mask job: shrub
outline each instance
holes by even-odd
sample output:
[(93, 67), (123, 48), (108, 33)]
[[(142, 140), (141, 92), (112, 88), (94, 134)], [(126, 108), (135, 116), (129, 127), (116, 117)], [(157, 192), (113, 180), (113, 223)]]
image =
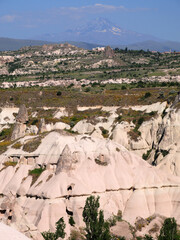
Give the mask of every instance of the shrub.
[(75, 222), (72, 216), (70, 216), (69, 220), (69, 224), (72, 226), (76, 225), (75, 224)]
[(33, 176), (32, 177), (32, 181), (31, 185), (33, 185), (37, 180), (42, 173), (45, 169), (43, 168), (36, 168), (34, 169), (29, 171), (29, 175)]
[(127, 88), (124, 84), (121, 88), (121, 90), (126, 90)]
[(96, 164), (103, 166), (107, 166), (109, 164), (107, 162), (103, 162), (96, 158), (95, 160)]
[(2, 141), (4, 142), (0, 142), (0, 154), (6, 151), (8, 146), (12, 143), (9, 141)]
[(167, 150), (161, 150), (161, 152), (163, 156), (164, 157), (169, 154), (169, 151)]
[(16, 142), (12, 147), (12, 148), (19, 149), (20, 149), (22, 145), (21, 142)]
[(37, 137), (38, 138), (35, 138), (31, 140), (24, 144), (23, 149), (23, 151), (29, 152), (33, 152), (38, 148), (41, 143), (41, 138)]
[(146, 92), (144, 96), (144, 98), (147, 98), (151, 96), (151, 93), (150, 92)]
[(86, 87), (84, 91), (86, 92), (90, 92), (91, 88), (89, 87), (87, 87), (87, 89)]
[(152, 236), (148, 235), (145, 235), (143, 239), (146, 240), (153, 240)]
[(144, 121), (144, 118), (142, 117), (141, 116), (138, 120), (137, 125), (138, 123), (138, 129)]
[(61, 96), (62, 94), (61, 90), (60, 92), (59, 90), (56, 94), (57, 96)]
[(17, 164), (17, 162), (7, 161), (2, 164), (6, 167), (12, 166), (15, 167)]
[(100, 129), (102, 132), (102, 134), (104, 138), (108, 138), (109, 134), (109, 131), (105, 129), (102, 127), (100, 127)]
[(59, 238), (63, 238), (64, 240), (65, 235), (65, 231), (64, 233), (65, 228), (66, 224), (65, 226), (64, 220), (65, 219), (61, 218), (56, 222), (56, 231), (57, 232), (53, 233), (49, 231), (47, 232), (43, 232), (42, 235), (43, 236), (45, 240), (57, 240)]
[(148, 159), (152, 150), (151, 148), (149, 151), (148, 149), (146, 154), (145, 152), (142, 156), (143, 159), (146, 160)]
[(12, 132), (12, 128), (4, 128), (0, 133), (0, 141), (5, 139), (9, 137), (10, 137), (10, 136)]
[(117, 221), (121, 221), (122, 219), (122, 212), (119, 210), (117, 215), (114, 215), (107, 220), (109, 224), (110, 228), (112, 226), (115, 226)]

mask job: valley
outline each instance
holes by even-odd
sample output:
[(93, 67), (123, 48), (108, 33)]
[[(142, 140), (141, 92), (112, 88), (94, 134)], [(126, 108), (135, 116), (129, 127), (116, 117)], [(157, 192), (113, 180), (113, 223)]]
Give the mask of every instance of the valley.
[[(15, 228), (30, 238), (37, 240), (43, 240), (42, 232), (50, 231), (55, 233), (55, 224), (62, 216), (66, 225), (65, 230), (65, 239), (85, 239), (83, 232), (84, 225), (82, 214), (86, 199), (91, 196), (100, 197), (100, 207), (104, 213), (105, 220), (117, 219), (110, 229), (113, 239), (145, 239), (145, 234), (157, 239), (165, 218), (175, 218), (179, 229), (180, 221), (180, 207), (179, 203), (180, 189), (180, 169), (179, 152), (180, 142), (179, 138), (180, 122), (180, 53), (161, 53), (141, 50), (137, 51), (107, 47), (102, 49), (87, 50), (66, 44), (51, 44), (40, 46), (24, 47), (17, 51), (10, 51), (0, 52), (0, 218), (2, 222)], [(76, 224), (72, 226), (69, 222), (71, 216)]]

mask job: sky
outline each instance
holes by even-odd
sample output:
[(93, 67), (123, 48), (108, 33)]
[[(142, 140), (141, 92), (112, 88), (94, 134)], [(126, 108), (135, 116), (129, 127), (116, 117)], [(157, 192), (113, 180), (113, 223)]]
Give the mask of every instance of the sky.
[(102, 17), (106, 18), (117, 25), (127, 30), (132, 30), (140, 33), (149, 34), (161, 39), (175, 41), (180, 41), (180, 0), (102, 0), (29, 0), (31, 1), (23, 0), (0, 0), (0, 37), (5, 37), (27, 39), (31, 39), (41, 35), (42, 34), (49, 34), (63, 32), (69, 29), (73, 29), (98, 17)]

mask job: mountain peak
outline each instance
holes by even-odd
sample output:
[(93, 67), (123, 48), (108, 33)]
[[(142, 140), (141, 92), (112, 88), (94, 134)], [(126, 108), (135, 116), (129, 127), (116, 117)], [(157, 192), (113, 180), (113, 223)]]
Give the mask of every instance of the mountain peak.
[[(70, 29), (63, 33), (60, 33), (54, 34), (52, 38), (43, 37), (43, 39), (53, 41), (67, 41), (86, 42), (98, 44), (103, 45), (125, 45), (134, 43), (141, 42), (148, 40), (157, 40), (155, 37), (126, 30), (108, 20), (108, 19), (100, 17), (98, 17), (85, 24), (74, 29)], [(42, 39), (42, 35), (40, 38)]]

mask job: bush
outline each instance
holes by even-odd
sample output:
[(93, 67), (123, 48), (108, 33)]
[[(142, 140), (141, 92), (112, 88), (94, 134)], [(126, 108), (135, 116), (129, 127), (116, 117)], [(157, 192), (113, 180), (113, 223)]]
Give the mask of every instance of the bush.
[(151, 93), (150, 92), (146, 92), (144, 96), (144, 98), (147, 98), (151, 96)]
[(69, 224), (72, 226), (76, 225), (75, 224), (75, 222), (72, 216), (70, 216), (69, 220)]
[(169, 154), (169, 151), (167, 150), (161, 150), (161, 152), (163, 156), (164, 157)]
[(127, 87), (123, 85), (121, 88), (121, 90), (126, 90), (127, 88)]
[(19, 149), (23, 146), (22, 145), (21, 142), (16, 142), (12, 147), (12, 148)]
[(90, 92), (91, 90), (90, 86), (89, 88), (88, 86), (87, 89), (86, 87), (84, 91), (86, 92)]
[(152, 236), (148, 235), (144, 235), (146, 236), (142, 239), (147, 240), (153, 240)]
[(49, 231), (47, 232), (43, 232), (42, 235), (43, 236), (45, 240), (57, 240), (59, 238), (63, 238), (64, 240), (65, 236), (65, 231), (64, 233), (65, 228), (66, 224), (65, 226), (64, 220), (65, 219), (61, 218), (56, 222), (56, 231), (57, 232), (53, 233)]
[(12, 128), (4, 128), (0, 133), (0, 141), (8, 138), (8, 136), (9, 138), (12, 132)]
[(23, 151), (30, 152), (28, 153), (33, 152), (39, 147), (39, 146), (41, 143), (41, 138), (39, 137), (35, 138), (33, 138), (33, 139), (28, 141), (28, 142), (24, 144), (23, 149)]
[(61, 96), (62, 94), (61, 90), (60, 92), (59, 90), (56, 94), (57, 96)]
[(29, 175), (33, 176), (32, 177), (32, 181), (31, 185), (33, 185), (37, 180), (42, 173), (45, 169), (43, 168), (38, 168), (34, 169), (30, 171), (29, 170)]
[(148, 149), (146, 154), (145, 152), (142, 156), (143, 159), (146, 160), (148, 159), (152, 150), (151, 148), (149, 151)]
[(4, 162), (3, 165), (6, 167), (13, 166), (14, 168), (17, 164), (17, 162), (7, 161), (8, 162)]

